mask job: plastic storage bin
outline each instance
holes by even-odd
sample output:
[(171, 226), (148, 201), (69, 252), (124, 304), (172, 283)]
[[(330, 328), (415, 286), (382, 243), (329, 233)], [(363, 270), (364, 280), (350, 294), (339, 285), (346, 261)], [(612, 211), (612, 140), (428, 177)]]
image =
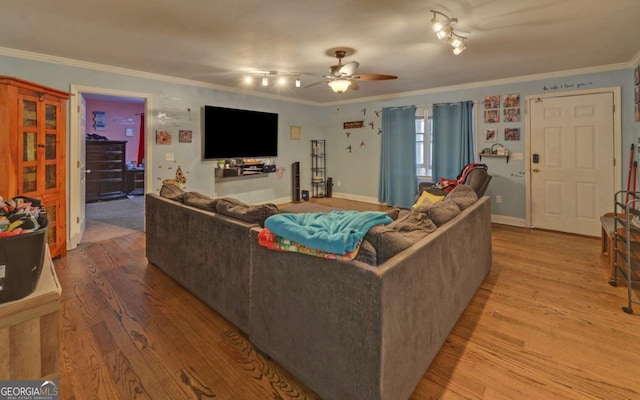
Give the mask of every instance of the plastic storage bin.
[(38, 221), (40, 227), (37, 231), (0, 238), (0, 303), (17, 300), (30, 295), (36, 288), (43, 265), (47, 242), (48, 219), (44, 216), (39, 216)]

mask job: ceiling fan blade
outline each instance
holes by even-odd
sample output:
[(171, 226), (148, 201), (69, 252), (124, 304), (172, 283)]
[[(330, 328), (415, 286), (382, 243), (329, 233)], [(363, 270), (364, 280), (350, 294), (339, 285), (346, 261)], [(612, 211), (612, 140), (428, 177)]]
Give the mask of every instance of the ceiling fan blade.
[(384, 80), (397, 79), (398, 77), (394, 75), (376, 74), (361, 74), (350, 77), (353, 79), (362, 80)]
[(359, 63), (355, 61), (352, 61), (348, 63), (341, 66), (339, 70), (339, 74), (342, 76), (351, 76), (356, 71), (359, 66)]
[(303, 87), (303, 88), (307, 88), (321, 84), (325, 82), (324, 80), (320, 80), (322, 81), (318, 81), (314, 83), (312, 83)]

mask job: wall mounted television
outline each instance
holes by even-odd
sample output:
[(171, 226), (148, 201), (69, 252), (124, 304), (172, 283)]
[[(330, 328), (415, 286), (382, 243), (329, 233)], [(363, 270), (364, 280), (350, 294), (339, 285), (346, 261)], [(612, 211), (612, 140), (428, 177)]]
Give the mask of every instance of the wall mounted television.
[(205, 105), (204, 114), (203, 158), (207, 160), (222, 159), (247, 158), (276, 157), (278, 153), (278, 113), (273, 113)]

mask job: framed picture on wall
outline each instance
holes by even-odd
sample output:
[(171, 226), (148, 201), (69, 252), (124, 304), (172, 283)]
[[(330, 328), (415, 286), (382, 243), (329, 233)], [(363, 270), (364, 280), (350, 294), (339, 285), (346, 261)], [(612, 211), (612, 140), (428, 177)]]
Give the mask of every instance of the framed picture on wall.
[(504, 107), (505, 108), (520, 107), (520, 95), (518, 94), (509, 94), (504, 96), (503, 108)]
[(486, 129), (485, 132), (485, 141), (488, 142), (496, 142), (497, 140), (497, 129)]
[(505, 128), (505, 141), (519, 141), (520, 139), (520, 128)]
[(503, 121), (506, 122), (520, 122), (521, 118), (520, 117), (520, 108), (508, 108), (503, 110), (504, 115), (503, 117)]
[(500, 97), (499, 95), (495, 95), (493, 96), (485, 96), (484, 103), (484, 108), (487, 109), (495, 109), (500, 108)]
[(188, 130), (179, 130), (179, 142), (182, 143), (191, 143), (192, 141), (192, 131)]
[(500, 116), (499, 109), (495, 109), (497, 110), (485, 110), (484, 113), (484, 122), (487, 123), (496, 123), (500, 122)]
[(171, 144), (171, 133), (167, 131), (161, 131), (161, 130), (156, 132), (156, 144)]

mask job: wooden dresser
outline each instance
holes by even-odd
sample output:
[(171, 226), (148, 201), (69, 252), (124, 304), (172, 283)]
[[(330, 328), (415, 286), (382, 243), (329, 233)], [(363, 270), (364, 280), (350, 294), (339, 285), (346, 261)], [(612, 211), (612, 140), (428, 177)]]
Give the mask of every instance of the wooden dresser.
[(86, 203), (107, 200), (112, 200), (126, 197), (125, 177), (126, 171), (126, 141), (100, 141), (88, 140), (86, 143)]
[(49, 226), (47, 234), (47, 240), (53, 257), (66, 255), (66, 147), (66, 105), (69, 93), (12, 77), (0, 76), (0, 169), (2, 173), (0, 180), (0, 196), (7, 198), (23, 196), (39, 199), (46, 210)]

